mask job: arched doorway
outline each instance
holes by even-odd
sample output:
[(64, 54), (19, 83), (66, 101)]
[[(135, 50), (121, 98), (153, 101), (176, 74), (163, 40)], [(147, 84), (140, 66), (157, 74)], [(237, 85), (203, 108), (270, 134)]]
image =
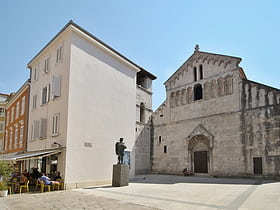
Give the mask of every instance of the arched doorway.
[(193, 172), (196, 173), (207, 173), (209, 172), (210, 160), (210, 144), (209, 139), (205, 136), (201, 134), (200, 134), (192, 137), (188, 143), (189, 157), (191, 161), (191, 167)]

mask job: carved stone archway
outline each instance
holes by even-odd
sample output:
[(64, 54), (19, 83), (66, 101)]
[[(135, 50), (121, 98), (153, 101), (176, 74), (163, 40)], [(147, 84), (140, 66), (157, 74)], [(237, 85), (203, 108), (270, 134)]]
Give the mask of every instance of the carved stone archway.
[[(186, 139), (187, 141), (188, 155), (188, 159), (187, 166), (188, 164), (188, 169), (194, 172), (201, 173), (211, 173), (212, 169), (213, 159), (212, 151), (214, 144), (214, 138), (202, 125), (198, 125), (191, 133)], [(198, 160), (200, 156), (202, 158), (199, 163), (203, 164), (200, 166), (204, 169), (198, 169), (198, 164), (197, 160)]]

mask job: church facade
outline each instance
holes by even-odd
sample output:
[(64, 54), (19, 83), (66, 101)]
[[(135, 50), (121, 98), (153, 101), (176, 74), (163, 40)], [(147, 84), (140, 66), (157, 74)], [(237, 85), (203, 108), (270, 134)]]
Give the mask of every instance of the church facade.
[(243, 69), (239, 66), (241, 58), (205, 52), (200, 51), (197, 45), (195, 51), (179, 69), (165, 82), (166, 92), (166, 99), (153, 114), (153, 120), (152, 171), (158, 173), (181, 174), (184, 168), (197, 174), (205, 174), (221, 176), (280, 176), (280, 90), (247, 79)]

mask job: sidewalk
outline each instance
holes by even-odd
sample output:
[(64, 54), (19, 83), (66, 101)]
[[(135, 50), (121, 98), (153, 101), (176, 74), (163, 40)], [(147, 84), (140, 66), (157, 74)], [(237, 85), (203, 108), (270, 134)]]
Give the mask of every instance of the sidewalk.
[(115, 209), (135, 210), (158, 209), (188, 209), (192, 210), (199, 209), (238, 209), (247, 210), (251, 209), (272, 210), (280, 209), (280, 182), (272, 181), (259, 181), (252, 179), (234, 179), (218, 178), (196, 177), (189, 177), (170, 175), (145, 175), (137, 177), (129, 183), (129, 186), (121, 187), (102, 186), (63, 191), (56, 191), (44, 193), (25, 193), (21, 195), (17, 194), (2, 198), (0, 196), (0, 209), (18, 209), (22, 210), (33, 209), (92, 209), (97, 210), (102, 209), (106, 209), (110, 210)]

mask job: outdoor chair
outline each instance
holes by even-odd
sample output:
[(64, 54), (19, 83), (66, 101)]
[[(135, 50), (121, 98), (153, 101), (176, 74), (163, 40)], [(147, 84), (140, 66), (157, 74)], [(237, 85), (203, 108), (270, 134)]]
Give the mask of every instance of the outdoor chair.
[(59, 183), (57, 187), (58, 187), (58, 190), (62, 189), (63, 191), (64, 187), (64, 180), (62, 179), (57, 179), (57, 180)]
[(22, 188), (25, 188), (27, 193), (28, 191), (29, 193), (29, 180), (24, 184), (26, 185), (20, 185), (19, 193), (21, 194), (22, 190)]
[(45, 186), (44, 181), (40, 181), (41, 191), (41, 193), (44, 192), (44, 188), (47, 188), (48, 190), (49, 193), (51, 189), (51, 187), (50, 189), (51, 185), (46, 185)]

